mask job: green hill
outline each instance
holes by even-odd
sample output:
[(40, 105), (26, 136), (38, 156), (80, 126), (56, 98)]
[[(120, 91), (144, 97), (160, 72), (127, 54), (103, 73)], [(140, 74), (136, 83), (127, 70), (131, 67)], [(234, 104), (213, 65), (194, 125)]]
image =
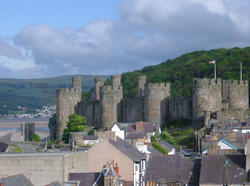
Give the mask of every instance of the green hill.
[[(0, 79), (0, 114), (16, 113), (16, 111), (21, 111), (17, 107), (19, 106), (28, 108), (27, 112), (29, 113), (34, 111), (34, 109), (39, 108), (44, 105), (55, 105), (56, 99), (56, 88), (70, 88), (72, 85), (72, 75), (70, 76), (64, 76), (52, 78), (36, 79)], [(82, 83), (83, 91), (87, 91), (94, 86), (94, 78), (98, 77), (102, 77), (106, 79), (109, 76), (94, 76), (82, 75), (83, 80)]]
[(171, 95), (175, 97), (176, 96), (191, 96), (192, 80), (193, 77), (203, 78), (205, 77), (210, 78), (214, 78), (214, 65), (207, 63), (212, 59), (216, 59), (217, 69), (217, 77), (224, 79), (240, 79), (240, 61), (243, 65), (243, 80), (250, 80), (250, 47), (245, 48), (239, 48), (225, 49), (223, 48), (206, 51), (202, 50), (184, 54), (174, 59), (168, 60), (158, 65), (145, 67), (141, 70), (130, 72), (124, 73), (122, 76), (122, 82), (124, 89), (124, 96), (128, 98), (136, 97), (136, 92), (137, 80), (138, 76), (143, 74), (147, 76), (147, 82), (171, 82)]

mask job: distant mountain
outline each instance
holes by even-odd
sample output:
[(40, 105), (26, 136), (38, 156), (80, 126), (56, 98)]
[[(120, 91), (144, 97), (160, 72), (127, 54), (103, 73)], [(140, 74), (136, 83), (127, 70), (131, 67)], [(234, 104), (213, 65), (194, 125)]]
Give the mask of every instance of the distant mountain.
[(174, 59), (170, 59), (158, 65), (144, 67), (143, 69), (125, 73), (122, 76), (122, 82), (124, 93), (124, 97), (136, 97), (136, 93), (137, 79), (139, 75), (147, 75), (147, 82), (171, 82), (171, 96), (191, 96), (192, 88), (192, 80), (194, 77), (201, 78), (214, 78), (214, 65), (209, 63), (210, 60), (215, 59), (217, 66), (217, 77), (224, 79), (233, 79), (240, 80), (240, 63), (244, 64), (243, 65), (243, 80), (250, 80), (250, 47), (245, 48), (237, 48), (227, 49), (223, 48), (206, 51), (202, 50), (184, 54)]
[[(19, 106), (27, 108), (27, 112), (31, 113), (34, 109), (39, 108), (44, 105), (55, 105), (56, 99), (56, 88), (70, 88), (72, 85), (72, 78), (73, 74), (69, 76), (64, 76), (51, 78), (37, 79), (6, 79), (0, 78), (0, 114), (14, 113), (21, 110)], [(82, 85), (83, 91), (87, 91), (91, 89), (94, 85), (94, 78), (98, 77), (102, 77), (106, 79), (110, 76), (79, 75), (83, 77)]]

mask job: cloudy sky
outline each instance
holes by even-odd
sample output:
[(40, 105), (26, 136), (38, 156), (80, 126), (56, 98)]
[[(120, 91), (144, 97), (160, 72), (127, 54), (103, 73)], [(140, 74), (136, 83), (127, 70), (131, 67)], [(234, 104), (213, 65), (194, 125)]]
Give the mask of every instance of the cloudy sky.
[(250, 0), (244, 0), (120, 0), (22, 0), (0, 0), (0, 77), (17, 78), (36, 78), (75, 74), (115, 74), (142, 68), (144, 66), (157, 64), (167, 59), (176, 57), (184, 53), (202, 49), (241, 47), (250, 46)]

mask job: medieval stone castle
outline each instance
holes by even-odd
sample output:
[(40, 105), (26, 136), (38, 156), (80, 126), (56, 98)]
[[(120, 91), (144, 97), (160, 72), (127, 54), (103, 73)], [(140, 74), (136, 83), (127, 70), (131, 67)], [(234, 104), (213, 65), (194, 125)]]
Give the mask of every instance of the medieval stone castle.
[(121, 84), (121, 75), (113, 75), (111, 78), (111, 85), (104, 85), (104, 79), (95, 79), (95, 86), (91, 91), (90, 101), (81, 101), (81, 85), (82, 87), (81, 77), (72, 77), (73, 88), (69, 89), (57, 89), (56, 93), (57, 99), (57, 118), (56, 135), (57, 139), (61, 138), (68, 116), (73, 113), (85, 116), (86, 120), (88, 124), (100, 129), (105, 129), (117, 122), (133, 122), (140, 121), (153, 122), (159, 125), (164, 124), (167, 120), (188, 119), (192, 120), (194, 125), (204, 125), (212, 117), (218, 120), (234, 117), (243, 121), (247, 120), (249, 109), (249, 96), (248, 81), (212, 79), (193, 79), (192, 97), (180, 97), (172, 98), (170, 94), (170, 83), (146, 83), (146, 76), (140, 76), (138, 80), (137, 97), (130, 99), (123, 99), (123, 88)]

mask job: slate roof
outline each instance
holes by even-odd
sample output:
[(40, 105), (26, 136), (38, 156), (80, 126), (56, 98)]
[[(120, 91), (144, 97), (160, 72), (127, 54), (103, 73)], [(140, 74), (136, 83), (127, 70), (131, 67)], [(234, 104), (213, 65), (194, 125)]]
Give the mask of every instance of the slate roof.
[[(150, 133), (155, 132), (156, 128), (154, 124), (152, 123), (145, 123), (144, 121), (143, 132), (148, 133)], [(128, 133), (132, 133), (136, 132), (136, 123), (131, 123), (127, 125), (126, 132)]]
[(84, 136), (84, 140), (97, 140), (98, 138), (98, 136), (92, 135), (86, 135), (88, 136)]
[(160, 145), (169, 152), (173, 150), (171, 149), (175, 149), (175, 147), (169, 143), (164, 140), (162, 140), (157, 143)]
[(145, 132), (133, 132), (135, 133), (130, 133), (126, 134), (125, 139), (135, 139), (144, 138), (146, 136)]
[(171, 156), (164, 155), (158, 156), (160, 155), (154, 155), (149, 158), (149, 160), (146, 168), (145, 177), (145, 181), (153, 181), (158, 183), (163, 182), (163, 183), (168, 182), (186, 182), (199, 183), (200, 164), (200, 160), (199, 159), (193, 160), (183, 157), (175, 155)]
[[(246, 157), (243, 155), (207, 155), (202, 158), (201, 168), (200, 179), (200, 183), (203, 184), (219, 184), (221, 185), (225, 183), (232, 184), (241, 184), (246, 183), (247, 179), (245, 172)], [(228, 163), (228, 165), (224, 165)]]
[(156, 154), (161, 155), (162, 153), (153, 147), (149, 145), (147, 145), (147, 150), (152, 154)]
[(0, 183), (4, 184), (4, 186), (18, 186), (16, 185), (21, 186), (35, 186), (22, 174), (17, 174), (19, 175), (14, 175), (1, 178), (0, 179)]
[(69, 175), (68, 180), (71, 181), (80, 181), (80, 182), (79, 186), (88, 186), (93, 185), (93, 184), (98, 178), (99, 176), (98, 185), (101, 184), (99, 185), (104, 185), (104, 178), (102, 173), (100, 172), (93, 172), (91, 173), (69, 173)]
[(57, 181), (46, 185), (44, 186), (62, 186), (62, 184), (61, 184)]
[(144, 159), (146, 158), (144, 154), (137, 150), (136, 147), (135, 147), (127, 142), (118, 137), (117, 136), (116, 141), (112, 140), (110, 137), (109, 142), (110, 143), (131, 159), (135, 161), (139, 161)]

